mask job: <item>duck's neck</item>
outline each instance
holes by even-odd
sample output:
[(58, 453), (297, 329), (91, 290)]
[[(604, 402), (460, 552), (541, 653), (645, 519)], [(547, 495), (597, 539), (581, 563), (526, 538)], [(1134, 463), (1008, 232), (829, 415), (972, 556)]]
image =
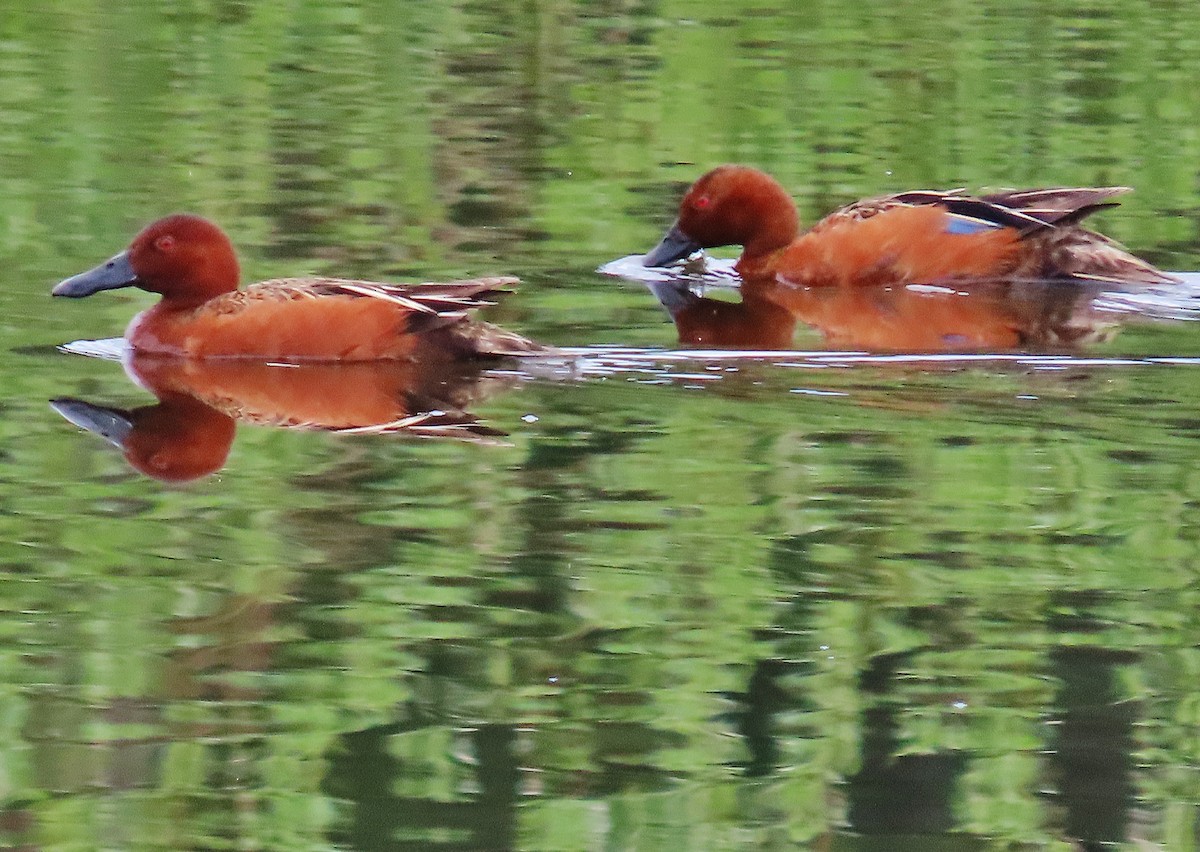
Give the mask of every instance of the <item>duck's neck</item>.
[(173, 294), (163, 294), (161, 301), (151, 309), (161, 312), (178, 312), (195, 310), (213, 299), (231, 292), (238, 288), (201, 293), (192, 292)]
[(236, 257), (231, 250), (196, 252), (181, 269), (172, 270), (168, 273), (146, 278), (142, 286), (147, 291), (160, 293), (163, 309), (178, 310), (193, 309), (212, 299), (234, 292), (238, 289), (240, 270)]
[(775, 249), (764, 253), (755, 253), (748, 250), (744, 251), (735, 264), (735, 270), (742, 279), (749, 279), (775, 278), (777, 260), (783, 249)]
[(738, 271), (744, 276), (760, 274), (762, 270), (778, 252), (792, 243), (799, 236), (799, 217), (794, 203), (778, 183), (771, 181), (758, 184), (750, 190), (739, 214), (744, 220), (741, 230), (743, 234), (743, 252), (737, 264)]

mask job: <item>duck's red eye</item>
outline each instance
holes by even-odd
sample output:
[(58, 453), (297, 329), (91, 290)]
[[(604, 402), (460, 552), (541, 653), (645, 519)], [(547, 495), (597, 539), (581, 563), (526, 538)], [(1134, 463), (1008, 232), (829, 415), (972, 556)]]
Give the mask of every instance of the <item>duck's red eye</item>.
[(692, 205), (695, 209), (702, 210), (710, 206), (711, 202), (711, 198), (706, 195), (702, 195), (693, 200)]
[(165, 253), (171, 252), (175, 246), (175, 240), (173, 236), (165, 235), (157, 238), (154, 243), (155, 248), (159, 251)]

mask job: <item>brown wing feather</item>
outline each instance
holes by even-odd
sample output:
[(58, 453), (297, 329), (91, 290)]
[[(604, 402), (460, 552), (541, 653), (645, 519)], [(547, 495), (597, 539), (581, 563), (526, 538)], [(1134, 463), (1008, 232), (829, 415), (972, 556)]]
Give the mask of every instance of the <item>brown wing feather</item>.
[(1064, 227), (1060, 225), (1027, 238), (1034, 244), (1027, 254), (1026, 268), (1014, 271), (1016, 276), (1028, 278), (1066, 277), (1114, 285), (1150, 285), (1179, 283), (1179, 279), (1132, 255), (1118, 244), (1103, 235), (1074, 226)]
[(1111, 197), (1130, 191), (1128, 187), (1101, 187), (1097, 188), (1057, 188), (1007, 191), (977, 196), (968, 195), (961, 189), (944, 191), (930, 190), (909, 191), (853, 203), (835, 211), (819, 223), (818, 227), (846, 220), (862, 220), (899, 206), (938, 205), (956, 214), (1030, 233), (1049, 225), (1075, 223), (1096, 211), (1112, 205)]
[(1076, 188), (1067, 187), (1017, 190), (1008, 190), (981, 196), (984, 200), (1022, 210), (1039, 209), (1062, 211), (1072, 211), (1079, 208), (1105, 202), (1115, 196), (1131, 192), (1132, 188), (1123, 186)]
[(254, 286), (268, 288), (279, 293), (281, 298), (340, 294), (375, 298), (399, 304), (421, 313), (451, 312), (460, 314), (469, 310), (494, 304), (490, 297), (498, 295), (519, 283), (519, 279), (511, 276), (494, 276), (482, 278), (440, 283), (398, 284), (331, 278), (287, 278), (270, 280)]
[[(481, 278), (439, 283), (397, 284), (334, 278), (286, 278), (264, 281), (246, 288), (238, 301), (266, 298), (282, 301), (334, 295), (344, 295), (376, 299), (394, 304), (412, 311), (404, 331), (416, 334), (429, 332), (461, 322), (472, 310), (495, 305), (494, 297), (507, 292), (520, 281), (514, 276), (492, 276)], [(531, 344), (522, 350), (514, 344), (494, 354), (503, 354), (510, 349), (522, 352), (537, 351)], [(237, 308), (236, 303), (232, 301), (227, 305), (231, 311)], [(509, 335), (514, 339), (525, 340), (516, 335)]]
[(1110, 187), (1076, 188), (1055, 188), (1005, 191), (981, 196), (981, 200), (1007, 208), (1018, 210), (1047, 224), (1063, 225), (1078, 222), (1099, 210), (1115, 206), (1116, 202), (1110, 201), (1113, 197), (1132, 191), (1129, 187), (1116, 186)]
[(814, 226), (813, 231), (845, 221), (862, 221), (886, 211), (901, 207), (940, 206), (955, 214), (1024, 231), (1044, 227), (1047, 223), (1018, 209), (982, 198), (965, 195), (961, 189), (945, 191), (925, 190), (909, 191), (855, 202), (835, 211)]
[(330, 282), (332, 291), (393, 302), (410, 309), (414, 312), (408, 319), (406, 330), (410, 333), (425, 333), (457, 323), (466, 318), (469, 311), (496, 304), (491, 298), (499, 295), (506, 288), (519, 283), (519, 279), (509, 276), (492, 277), (441, 283), (427, 283), (411, 285), (393, 285), (370, 282), (346, 281)]

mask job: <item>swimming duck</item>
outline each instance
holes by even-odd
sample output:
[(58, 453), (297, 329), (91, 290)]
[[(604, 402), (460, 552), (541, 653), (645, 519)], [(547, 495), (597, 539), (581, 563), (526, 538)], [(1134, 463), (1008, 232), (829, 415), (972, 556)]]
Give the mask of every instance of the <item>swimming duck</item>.
[(60, 282), (51, 292), (57, 297), (80, 298), (104, 290), (133, 286), (162, 295), (160, 302), (133, 318), (124, 336), (136, 352), (199, 358), (229, 357), (292, 361), (451, 360), (545, 352), (546, 347), (513, 333), (469, 318), (470, 310), (493, 303), (489, 299), (518, 279), (502, 276), (435, 284), (406, 285), (325, 278), (286, 278), (260, 282), (238, 290), (239, 266), (231, 241), (218, 226), (199, 216), (177, 213), (154, 222), (139, 233), (128, 248), (97, 267)]
[(743, 165), (725, 165), (708, 172), (693, 184), (680, 203), (679, 216), (660, 244), (644, 257), (645, 266), (666, 266), (702, 248), (736, 245), (744, 249), (735, 267), (746, 284), (768, 278), (802, 286), (941, 284), (964, 281), (1038, 281), (1059, 279), (1100, 282), (1120, 286), (1174, 283), (1178, 280), (1137, 258), (1107, 238), (1078, 224), (1095, 211), (1112, 206), (1111, 198), (1129, 190), (1124, 187), (1036, 189), (972, 196), (960, 191), (911, 191), (857, 202), (833, 212), (802, 234), (794, 202), (777, 181), (763, 172)]

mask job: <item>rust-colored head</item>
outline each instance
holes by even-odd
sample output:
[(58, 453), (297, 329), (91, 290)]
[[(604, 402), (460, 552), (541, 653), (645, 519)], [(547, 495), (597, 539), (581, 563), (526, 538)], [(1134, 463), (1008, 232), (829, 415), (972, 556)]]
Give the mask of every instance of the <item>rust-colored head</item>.
[(794, 203), (782, 186), (767, 174), (748, 166), (726, 165), (713, 169), (694, 183), (681, 201), (678, 219), (660, 244), (644, 258), (645, 266), (663, 266), (685, 257), (698, 249), (739, 244), (744, 250), (743, 256), (760, 256), (788, 245), (798, 235), (799, 221)]
[(93, 269), (62, 281), (51, 292), (56, 296), (79, 298), (104, 290), (133, 286), (163, 295), (167, 299), (180, 303), (198, 303), (237, 289), (239, 276), (238, 262), (231, 242), (218, 226), (198, 216), (187, 214), (175, 214), (154, 222), (138, 234), (127, 249)]

